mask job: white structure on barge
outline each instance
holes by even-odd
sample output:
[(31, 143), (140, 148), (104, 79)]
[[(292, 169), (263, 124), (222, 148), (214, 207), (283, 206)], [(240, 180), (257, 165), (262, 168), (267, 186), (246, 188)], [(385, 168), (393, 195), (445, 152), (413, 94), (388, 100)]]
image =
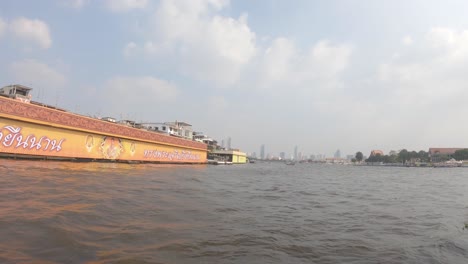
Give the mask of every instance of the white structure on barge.
[(31, 93), (32, 88), (22, 85), (16, 84), (14, 85), (10, 85), (0, 88), (0, 95), (3, 96), (18, 100), (26, 103), (30, 103), (31, 101), (31, 96), (30, 91)]
[(184, 122), (180, 122), (176, 121), (176, 122), (153, 123), (142, 123), (141, 125), (145, 128), (149, 130), (158, 132), (166, 134), (173, 136), (180, 137), (191, 140), (193, 140), (193, 132), (192, 125), (189, 124)]

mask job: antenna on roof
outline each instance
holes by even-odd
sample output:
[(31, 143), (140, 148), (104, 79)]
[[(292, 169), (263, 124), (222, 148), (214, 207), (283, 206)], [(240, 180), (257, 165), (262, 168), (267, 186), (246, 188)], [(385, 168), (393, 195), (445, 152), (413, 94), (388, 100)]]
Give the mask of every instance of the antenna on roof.
[(59, 90), (57, 88), (56, 93), (55, 107), (58, 107), (58, 102), (60, 98)]
[(47, 95), (46, 90), (42, 90), (42, 87), (41, 89), (41, 93), (43, 97), (42, 102), (45, 103), (47, 102)]

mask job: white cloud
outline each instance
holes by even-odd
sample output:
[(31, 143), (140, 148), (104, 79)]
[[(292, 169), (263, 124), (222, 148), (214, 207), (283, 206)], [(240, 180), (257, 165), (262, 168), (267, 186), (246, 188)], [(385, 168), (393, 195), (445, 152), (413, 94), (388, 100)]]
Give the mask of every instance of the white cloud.
[(173, 101), (178, 96), (178, 90), (176, 86), (167, 81), (148, 76), (140, 77), (126, 77), (116, 76), (106, 82), (105, 89), (106, 97), (110, 100), (123, 101), (127, 104), (136, 104), (157, 103)]
[(228, 1), (220, 0), (184, 0), (180, 1), (162, 0), (156, 12), (152, 18), (148, 39), (145, 45), (146, 52), (150, 54), (171, 54), (175, 59), (174, 63), (183, 66), (178, 68), (186, 75), (201, 80), (206, 80), (224, 84), (232, 84), (238, 80), (243, 67), (252, 59), (256, 52), (255, 41), (255, 33), (252, 32), (247, 24), (246, 15), (243, 15), (237, 19), (213, 14), (228, 5)]
[(401, 52), (399, 57), (395, 58), (391, 61), (380, 65), (378, 74), (380, 81), (394, 87), (392, 90), (395, 95), (401, 97), (403, 101), (409, 104), (427, 104), (436, 102), (444, 98), (460, 96), (465, 93), (466, 82), (468, 84), (468, 76), (465, 71), (468, 66), (468, 31), (458, 31), (448, 28), (433, 28), (427, 34), (420, 45), (414, 47), (410, 50), (406, 52)]
[(11, 23), (10, 22), (9, 31), (11, 31), (14, 36), (25, 41), (29, 42), (33, 42), (41, 48), (45, 49), (49, 48), (52, 44), (52, 40), (50, 34), (48, 25), (44, 22), (40, 20), (36, 19), (29, 19), (22, 17), (14, 19)]
[(173, 111), (177, 112), (181, 109), (186, 108), (186, 105), (177, 103), (176, 99), (178, 98), (179, 91), (176, 85), (164, 80), (159, 79), (151, 76), (115, 76), (104, 83), (103, 87), (98, 92), (97, 98), (106, 98), (100, 102), (100, 107), (105, 110), (106, 115), (111, 115), (120, 116), (120, 119), (128, 119), (140, 121), (144, 120), (149, 121), (160, 121), (166, 119)]
[(209, 108), (216, 112), (222, 111), (226, 109), (229, 105), (225, 97), (221, 96), (211, 96), (208, 98)]
[(142, 9), (146, 7), (148, 3), (148, 0), (106, 0), (106, 5), (111, 11), (116, 12), (126, 12), (135, 9)]
[(408, 35), (409, 36), (405, 36), (402, 40), (402, 43), (405, 45), (409, 46), (413, 44), (414, 41), (413, 41), (412, 37)]
[[(381, 100), (373, 102), (381, 113), (387, 113), (379, 118), (394, 126), (396, 138), (414, 138), (415, 143), (436, 145), (440, 142), (449, 142), (443, 138), (439, 135), (447, 135), (449, 131), (442, 131), (450, 127), (450, 137), (457, 138), (463, 138), (463, 133), (467, 128), (463, 122), (459, 122), (459, 114), (468, 111), (465, 100), (468, 96), (467, 84), (468, 78), (466, 71), (468, 67), (468, 31), (459, 31), (448, 28), (432, 28), (425, 37), (399, 52), (400, 56), (381, 64), (378, 69), (378, 77), (374, 86), (378, 88), (368, 94), (377, 94), (381, 95)], [(403, 135), (401, 127), (410, 127), (419, 129), (406, 129)], [(437, 120), (437, 126), (432, 122), (427, 122), (428, 118), (432, 120)]]
[(214, 43), (214, 47), (219, 56), (237, 64), (246, 64), (255, 53), (255, 48), (254, 43), (255, 39), (255, 35), (246, 24), (246, 17), (242, 16), (238, 20), (216, 16), (212, 20), (210, 26), (207, 30), (211, 32), (208, 33), (209, 40)]
[(435, 27), (437, 28), (432, 28), (429, 32), (426, 37), (426, 40), (430, 43), (432, 47), (443, 47), (445, 48), (449, 47), (456, 42), (456, 40), (458, 37), (454, 29), (439, 27)]
[(310, 81), (334, 80), (348, 65), (352, 49), (349, 45), (341, 44), (333, 44), (326, 40), (322, 40), (306, 51), (297, 50), (293, 41), (286, 38), (278, 38), (273, 40), (270, 46), (263, 51), (256, 43), (256, 35), (247, 24), (247, 15), (243, 14), (238, 19), (219, 15), (219, 12), (229, 5), (229, 1), (221, 0), (184, 0), (180, 1), (162, 0), (152, 19), (147, 41), (143, 45), (143, 50), (146, 54), (170, 58), (174, 68), (184, 74), (198, 80), (214, 82), (219, 87), (226, 87), (241, 82), (250, 71), (250, 81), (259, 79), (264, 88), (279, 80), (288, 83), (307, 85)]
[(81, 9), (83, 7), (87, 4), (88, 4), (90, 0), (66, 0), (62, 3), (64, 3), (64, 5), (77, 9)]
[(0, 18), (0, 37), (2, 36), (5, 31), (7, 27), (6, 21), (5, 23), (1, 17)]
[(273, 41), (271, 46), (265, 50), (262, 68), (264, 81), (269, 85), (269, 82), (272, 82), (290, 79), (291, 71), (292, 73), (294, 65), (297, 58), (297, 52), (294, 44), (291, 40), (284, 38), (278, 38)]
[[(321, 116), (315, 116), (313, 120), (321, 123), (320, 128), (328, 133), (323, 135), (323, 142), (330, 138), (337, 138), (344, 135), (336, 130), (348, 131), (346, 137), (355, 138), (352, 144), (354, 149), (366, 146), (389, 150), (402, 148), (417, 149), (425, 149), (432, 146), (456, 146), (468, 127), (460, 119), (459, 113), (468, 112), (468, 105), (464, 102), (468, 95), (468, 76), (466, 72), (468, 65), (468, 31), (448, 28), (432, 28), (422, 37), (413, 36), (411, 44), (401, 42), (401, 46), (388, 54), (388, 59), (379, 64), (375, 75), (359, 80), (358, 75), (346, 76), (344, 86), (329, 94), (320, 92), (309, 97), (303, 92), (294, 100), (299, 102), (305, 97), (311, 105), (317, 106)], [(339, 79), (347, 68), (352, 69), (344, 60), (338, 60), (329, 67), (323, 67), (337, 77), (328, 80)], [(324, 82), (304, 79), (306, 83), (322, 86)], [(327, 120), (332, 120), (339, 125), (335, 128)], [(328, 44), (329, 48), (343, 46)], [(427, 120), (436, 120), (437, 126)], [(334, 54), (346, 54), (342, 50)], [(296, 58), (302, 56), (292, 55), (288, 57)], [(289, 77), (294, 71), (289, 68)], [(292, 65), (299, 65), (296, 60)], [(330, 140), (327, 145), (334, 145)], [(322, 62), (330, 61), (324, 58)], [(282, 85), (288, 88), (292, 85)], [(368, 131), (373, 131), (363, 137)], [(336, 136), (330, 135), (336, 132)]]
[(445, 57), (444, 60), (448, 63), (454, 63), (462, 61), (466, 61), (468, 57), (468, 30), (459, 31), (453, 30), (455, 29), (437, 27), (430, 30), (426, 37), (426, 41), (430, 44), (430, 47), (439, 52), (440, 57)]
[(17, 61), (12, 63), (9, 68), (10, 74), (14, 82), (27, 85), (34, 87), (45, 88), (45, 89), (52, 88), (54, 89), (63, 87), (67, 82), (66, 78), (63, 74), (47, 65), (43, 63), (33, 60), (23, 60), (21, 61)]
[(143, 54), (144, 55), (163, 55), (166, 50), (167, 52), (168, 48), (163, 46), (162, 46), (157, 43), (150, 41), (146, 41), (146, 42), (142, 44), (138, 44), (132, 41), (128, 43), (127, 44), (123, 50), (123, 55), (126, 57), (137, 57)]
[(157, 54), (163, 50), (164, 48), (159, 47), (159, 46), (151, 41), (147, 41), (144, 45), (144, 51), (148, 54)]
[(352, 53), (352, 48), (348, 45), (345, 44), (333, 45), (328, 42), (330, 41), (322, 40), (312, 47), (308, 57), (306, 64), (311, 71), (306, 74), (310, 74), (316, 78), (333, 78), (340, 73), (348, 66), (351, 53)]
[(125, 47), (123, 52), (125, 57), (129, 57), (133, 55), (136, 51), (137, 47), (136, 43), (132, 42), (129, 42)]
[(277, 38), (272, 42), (271, 46), (266, 49), (260, 62), (259, 73), (261, 86), (268, 88), (286, 86), (290, 88), (300, 87), (304, 88), (309, 87), (316, 91), (322, 89), (331, 88), (331, 83), (335, 83), (340, 79), (340, 75), (348, 66), (352, 49), (349, 45), (343, 44), (332, 45), (329, 41), (322, 40), (311, 47), (309, 51), (305, 52), (297, 49), (293, 41), (285, 38)]

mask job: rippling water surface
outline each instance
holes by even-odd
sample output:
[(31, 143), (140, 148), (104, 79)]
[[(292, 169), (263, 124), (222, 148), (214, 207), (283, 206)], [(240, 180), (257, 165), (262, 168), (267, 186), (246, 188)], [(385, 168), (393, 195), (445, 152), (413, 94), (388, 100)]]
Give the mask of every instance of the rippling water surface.
[(130, 165), (126, 164), (0, 160), (0, 263), (257, 263), (468, 263), (468, 231), (464, 228), (468, 220), (468, 168), (435, 169), (431, 168), (390, 168), (299, 164), (290, 167), (280, 163), (261, 163), (231, 166)]

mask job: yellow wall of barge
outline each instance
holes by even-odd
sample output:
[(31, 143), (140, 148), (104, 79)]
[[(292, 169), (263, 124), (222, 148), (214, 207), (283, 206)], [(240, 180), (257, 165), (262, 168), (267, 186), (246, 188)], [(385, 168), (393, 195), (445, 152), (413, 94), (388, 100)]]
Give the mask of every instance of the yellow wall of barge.
[(234, 154), (233, 159), (237, 160), (234, 162), (233, 160), (233, 163), (247, 163), (247, 159), (245, 155), (235, 155)]
[(49, 156), (54, 157), (105, 160), (136, 161), (174, 163), (206, 163), (207, 159), (207, 152), (203, 150), (192, 149), (176, 146), (147, 142), (129, 138), (122, 138), (111, 135), (103, 135), (95, 133), (49, 126), (28, 122), (0, 117), (0, 153), (41, 156)]

